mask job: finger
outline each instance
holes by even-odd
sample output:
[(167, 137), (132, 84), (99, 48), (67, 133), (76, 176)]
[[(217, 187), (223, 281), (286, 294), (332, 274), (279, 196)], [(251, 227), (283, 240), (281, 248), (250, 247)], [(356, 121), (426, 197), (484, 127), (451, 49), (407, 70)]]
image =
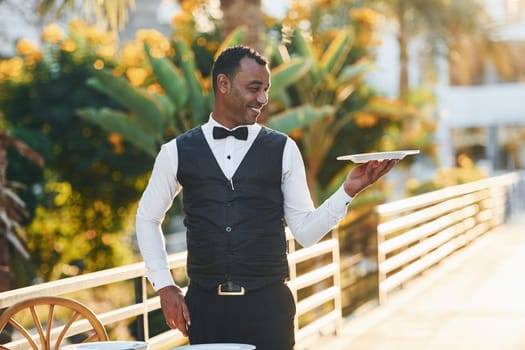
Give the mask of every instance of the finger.
[(387, 162), (382, 170), (382, 175), (386, 174), (388, 172), (392, 169), (395, 164), (397, 164), (398, 160), (394, 159), (392, 159)]
[(375, 182), (385, 174), (386, 174), (393, 165), (393, 164), (392, 160), (383, 160), (385, 161), (378, 162), (372, 167), (369, 177), (370, 175), (370, 180), (373, 184)]
[(167, 320), (166, 322), (167, 326), (171, 329), (177, 329), (176, 322), (173, 320)]
[(187, 337), (187, 327), (186, 323), (184, 319), (178, 319), (176, 323), (176, 327), (183, 335), (183, 336)]
[(377, 175), (377, 179), (378, 179), (383, 176), (390, 171), (397, 162), (396, 160), (387, 160), (389, 161), (385, 161), (381, 168), (379, 170)]
[(182, 307), (182, 314), (187, 326), (190, 326), (191, 324), (191, 320), (189, 312), (187, 307), (186, 304), (183, 304)]
[(375, 161), (370, 161), (368, 165), (366, 170), (366, 174), (368, 179), (369, 184), (372, 184), (377, 178), (377, 172), (379, 168), (380, 165), (379, 162), (374, 160)]
[(187, 336), (187, 327), (186, 323), (184, 319), (179, 317), (174, 318), (176, 319), (168, 319), (167, 318), (166, 323), (170, 329), (176, 329), (180, 331), (186, 338)]

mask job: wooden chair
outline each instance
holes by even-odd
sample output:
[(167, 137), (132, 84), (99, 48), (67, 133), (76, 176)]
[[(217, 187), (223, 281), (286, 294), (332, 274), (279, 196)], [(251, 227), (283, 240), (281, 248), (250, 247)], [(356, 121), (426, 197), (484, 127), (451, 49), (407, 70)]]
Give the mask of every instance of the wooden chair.
[(13, 335), (21, 335), (21, 337), (13, 337), (13, 342), (3, 345), (10, 349), (26, 349), (31, 348), (35, 350), (59, 350), (61, 345), (65, 340), (74, 336), (74, 343), (98, 341), (105, 341), (109, 340), (105, 327), (97, 316), (91, 309), (79, 302), (69, 298), (52, 296), (32, 298), (19, 302), (6, 309), (0, 316), (0, 333), (10, 323), (13, 328)]

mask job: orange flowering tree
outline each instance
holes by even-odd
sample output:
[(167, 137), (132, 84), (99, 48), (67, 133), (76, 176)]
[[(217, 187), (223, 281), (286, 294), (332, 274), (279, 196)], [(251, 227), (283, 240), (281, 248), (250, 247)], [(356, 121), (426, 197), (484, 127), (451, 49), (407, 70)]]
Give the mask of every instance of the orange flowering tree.
[[(39, 192), (33, 194), (33, 203), (38, 203), (29, 233), (35, 237), (29, 242), (39, 277), (48, 280), (75, 273), (108, 267), (133, 258), (125, 250), (133, 244), (117, 245), (118, 236), (111, 233), (122, 232), (129, 238), (134, 205), (143, 189), (156, 152), (161, 143), (200, 123), (207, 118), (211, 103), (209, 69), (215, 53), (220, 47), (237, 43), (242, 37), (242, 31), (235, 31), (222, 43), (213, 32), (192, 36), (182, 30), (176, 32), (172, 42), (154, 30), (138, 30), (135, 40), (118, 49), (112, 34), (78, 20), (69, 23), (67, 34), (54, 24), (47, 26), (42, 35), (43, 43), (40, 47), (26, 40), (19, 41), (17, 56), (0, 62), (0, 107), (14, 132), (20, 134), (35, 149), (42, 150), (49, 171), (29, 178), (29, 188), (38, 186)], [(296, 81), (308, 62), (294, 60), (281, 67), (276, 79), (291, 82)], [(183, 88), (173, 90), (173, 83), (182, 84)], [(78, 267), (80, 257), (87, 257)], [(68, 249), (74, 241), (76, 249)], [(275, 94), (280, 90), (276, 81)]]
[(128, 229), (135, 203), (146, 180), (146, 172), (151, 168), (151, 158), (125, 141), (119, 134), (104, 131), (76, 116), (77, 109), (89, 106), (111, 106), (119, 108), (113, 100), (85, 85), (86, 80), (95, 71), (104, 67), (123, 67), (123, 74), (133, 75), (133, 71), (126, 72), (126, 61), (117, 63), (117, 42), (112, 34), (76, 20), (69, 23), (67, 32), (54, 23), (49, 25), (43, 30), (41, 46), (22, 38), (17, 43), (17, 55), (0, 61), (0, 108), (5, 118), (5, 126), (9, 132), (40, 152), (47, 162), (44, 172), (36, 166), (26, 162), (15, 155), (9, 155), (8, 177), (24, 183), (27, 190), (20, 190), (20, 197), (26, 202), (31, 214), (27, 231), (32, 266), (16, 263), (15, 286), (27, 285), (35, 275), (44, 280), (51, 280), (66, 276), (113, 266), (134, 260), (132, 234)]
[[(335, 161), (336, 156), (343, 154), (393, 150), (403, 148), (425, 148), (431, 144), (432, 127), (421, 114), (416, 106), (410, 106), (381, 96), (365, 82), (364, 78), (374, 67), (374, 48), (381, 43), (377, 36), (378, 13), (367, 7), (356, 8), (350, 1), (317, 0), (313, 1), (292, 1), (290, 9), (283, 21), (275, 24), (275, 32), (281, 33), (290, 57), (298, 56), (310, 58), (313, 63), (308, 75), (287, 90), (292, 98), (292, 106), (309, 104), (318, 107), (329, 108), (330, 112), (323, 118), (312, 122), (307, 126), (295, 129), (291, 134), (299, 143), (305, 160), (308, 181), (314, 201), (320, 203), (338, 187), (352, 164)], [(377, 186), (366, 193), (371, 196), (360, 196), (360, 200), (366, 201), (370, 197), (375, 202), (385, 196), (384, 188)], [(411, 121), (418, 137), (402, 137), (402, 124)], [(268, 119), (269, 124), (278, 127), (279, 120)]]

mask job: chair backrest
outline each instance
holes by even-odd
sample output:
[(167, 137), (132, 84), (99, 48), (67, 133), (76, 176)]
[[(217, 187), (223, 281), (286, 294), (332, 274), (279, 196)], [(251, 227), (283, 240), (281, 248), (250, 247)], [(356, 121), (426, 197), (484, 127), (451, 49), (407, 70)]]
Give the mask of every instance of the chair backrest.
[(9, 323), (13, 328), (13, 333), (18, 332), (11, 343), (3, 344), (6, 348), (13, 349), (54, 350), (59, 350), (61, 345), (66, 339), (74, 343), (109, 340), (105, 327), (95, 313), (82, 303), (66, 297), (46, 296), (32, 298), (19, 302), (4, 310), (0, 317), (0, 333)]

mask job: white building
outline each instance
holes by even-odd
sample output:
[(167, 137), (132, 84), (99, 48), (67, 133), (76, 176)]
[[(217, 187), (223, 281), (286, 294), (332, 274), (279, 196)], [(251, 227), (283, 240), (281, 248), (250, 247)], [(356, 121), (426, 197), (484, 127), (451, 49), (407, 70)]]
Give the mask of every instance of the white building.
[[(465, 152), (481, 165), (485, 165), (489, 172), (505, 169), (525, 168), (525, 104), (522, 99), (525, 99), (525, 63), (522, 58), (525, 53), (525, 0), (483, 0), (487, 10), (497, 24), (502, 25), (502, 30), (495, 36), (495, 41), (508, 44), (515, 60), (508, 63), (511, 75), (503, 76), (493, 64), (478, 52), (465, 52), (471, 56), (461, 56), (462, 60), (477, 60), (478, 70), (473, 72), (476, 79), (469, 81), (457, 81), (455, 74), (456, 68), (443, 59), (437, 62), (438, 72), (438, 84), (433, 88), (438, 99), (439, 127), (436, 140), (440, 150), (441, 166), (449, 166), (454, 164), (456, 155), (461, 152)], [(398, 96), (399, 66), (399, 49), (395, 36), (395, 28), (384, 26), (383, 45), (378, 49), (377, 71), (369, 77), (369, 82), (389, 96)], [(421, 86), (423, 69), (419, 59), (420, 43), (416, 40), (409, 48), (410, 61), (409, 74), (411, 87)]]

